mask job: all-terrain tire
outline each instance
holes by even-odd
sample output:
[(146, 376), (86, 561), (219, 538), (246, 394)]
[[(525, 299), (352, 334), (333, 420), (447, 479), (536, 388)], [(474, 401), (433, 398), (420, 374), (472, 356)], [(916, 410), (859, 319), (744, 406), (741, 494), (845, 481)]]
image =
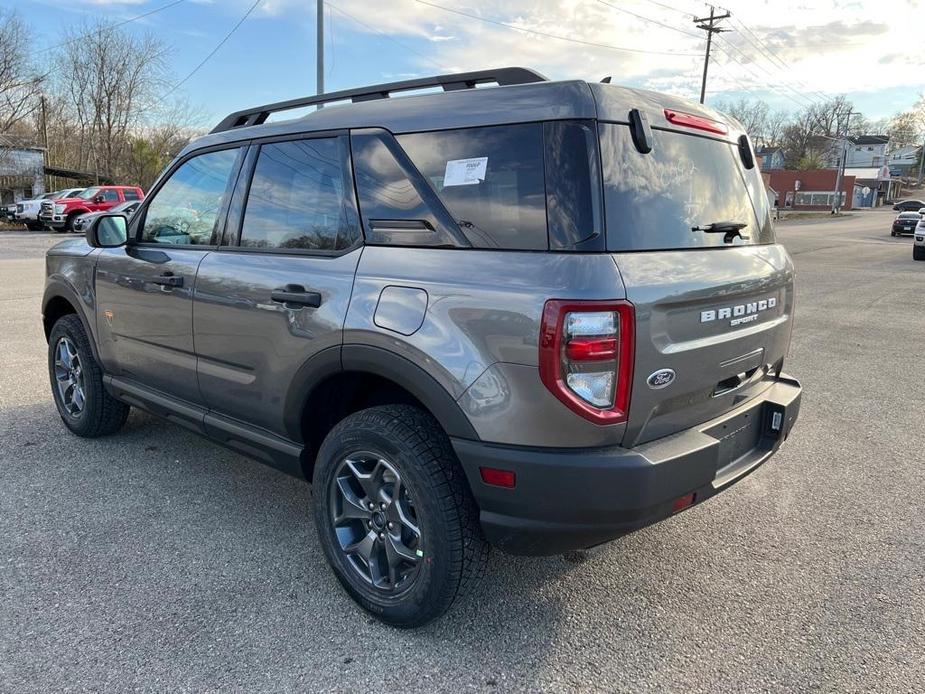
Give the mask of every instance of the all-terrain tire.
[[(80, 319), (73, 313), (60, 318), (53, 326), (49, 336), (48, 361), (52, 392), (58, 412), (66, 426), (76, 435), (91, 438), (115, 433), (123, 426), (131, 408), (112, 397), (104, 388), (102, 369), (94, 357), (89, 338)], [(83, 398), (83, 405), (79, 412), (70, 411), (59, 389), (56, 371), (56, 353), (63, 338), (76, 348), (80, 382)]]
[[(313, 474), (314, 511), (317, 529), (324, 553), (342, 586), (359, 605), (385, 623), (404, 628), (421, 626), (441, 616), (456, 599), (478, 582), (485, 570), (489, 549), (480, 528), (477, 508), (462, 470), (446, 434), (432, 415), (416, 407), (405, 405), (385, 405), (360, 411), (346, 417), (331, 430), (321, 446)], [(419, 561), (407, 586), (397, 591), (401, 583), (385, 589), (378, 588), (362, 576), (343, 547), (335, 528), (336, 499), (345, 461), (362, 451), (388, 462), (400, 475), (402, 487), (413, 494), (415, 519), (420, 530)]]

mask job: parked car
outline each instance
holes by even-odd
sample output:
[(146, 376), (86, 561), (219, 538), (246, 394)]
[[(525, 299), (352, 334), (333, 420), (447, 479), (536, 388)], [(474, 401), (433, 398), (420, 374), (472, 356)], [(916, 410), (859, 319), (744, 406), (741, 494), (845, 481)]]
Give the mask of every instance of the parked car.
[(15, 221), (16, 207), (16, 203), (12, 203), (4, 205), (0, 205), (0, 219), (4, 219), (10, 221)]
[[(73, 232), (83, 233), (89, 223), (98, 216), (106, 211), (97, 211), (84, 214), (79, 216), (74, 220), (73, 227)], [(121, 203), (107, 211), (110, 213), (115, 213), (124, 214), (128, 219), (133, 214), (141, 202), (139, 200)]]
[(909, 234), (913, 233), (922, 216), (918, 211), (907, 211), (899, 214), (893, 221), (891, 228), (891, 236), (900, 236), (905, 233)]
[(922, 208), (925, 208), (925, 201), (911, 199), (907, 200), (904, 200), (897, 203), (893, 206), (893, 210), (902, 211), (917, 211)]
[(72, 230), (74, 221), (78, 216), (91, 212), (106, 211), (119, 204), (131, 201), (139, 201), (144, 199), (144, 193), (141, 188), (134, 186), (124, 186), (107, 185), (88, 188), (76, 196), (50, 201), (43, 201), (39, 215), (39, 221), (46, 226), (57, 232), (66, 232)]
[(919, 220), (914, 233), (913, 254), (913, 260), (925, 260), (925, 213), (923, 213), (920, 220)]
[(71, 188), (48, 193), (32, 199), (20, 201), (16, 206), (16, 220), (26, 225), (29, 230), (37, 230), (42, 229), (44, 225), (37, 219), (41, 208), (41, 203), (45, 200), (57, 200), (76, 196), (83, 192), (84, 188)]
[[(765, 190), (748, 137), (738, 121), (692, 101), (599, 83), (551, 82), (529, 69), (508, 68), (418, 79), (270, 104), (232, 114), (179, 154), (132, 217), (104, 212), (90, 223), (83, 238), (63, 242), (48, 251), (42, 309), (52, 395), (64, 425), (77, 436), (92, 437), (118, 432), (132, 406), (150, 410), (256, 459), (313, 482), (313, 509), (320, 545), (338, 580), (361, 606), (386, 623), (409, 628), (437, 618), (483, 572), (490, 544), (513, 554), (548, 555), (594, 546), (684, 511), (733, 485), (768, 460), (786, 439), (799, 413), (802, 386), (784, 372), (794, 309), (794, 263), (774, 237)], [(287, 121), (264, 123), (272, 113), (339, 100), (358, 102)], [(391, 100), (390, 94), (438, 87), (446, 91)]]

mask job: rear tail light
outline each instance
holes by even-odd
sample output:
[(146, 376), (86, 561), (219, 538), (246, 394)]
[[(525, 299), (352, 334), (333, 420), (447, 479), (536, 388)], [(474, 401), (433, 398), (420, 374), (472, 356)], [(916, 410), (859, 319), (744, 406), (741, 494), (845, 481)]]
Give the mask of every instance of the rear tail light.
[(634, 308), (627, 301), (582, 301), (548, 300), (545, 305), (542, 320), (539, 351), (540, 376), (547, 388), (562, 402), (579, 415), (597, 424), (612, 424), (626, 421), (629, 405), (634, 353)]

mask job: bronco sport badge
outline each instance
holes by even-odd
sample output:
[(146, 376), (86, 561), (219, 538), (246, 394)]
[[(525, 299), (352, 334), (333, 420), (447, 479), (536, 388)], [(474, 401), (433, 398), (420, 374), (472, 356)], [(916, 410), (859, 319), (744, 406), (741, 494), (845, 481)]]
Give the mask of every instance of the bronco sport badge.
[(730, 319), (730, 325), (735, 326), (757, 320), (758, 313), (777, 307), (777, 297), (770, 298), (748, 303), (701, 311), (700, 316), (700, 322), (705, 323), (720, 320)]

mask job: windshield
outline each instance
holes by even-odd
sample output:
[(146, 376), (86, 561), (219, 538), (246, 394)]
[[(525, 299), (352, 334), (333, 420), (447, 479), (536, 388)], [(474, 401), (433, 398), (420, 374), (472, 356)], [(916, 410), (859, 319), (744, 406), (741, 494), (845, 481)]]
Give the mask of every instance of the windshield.
[[(652, 129), (652, 152), (642, 155), (634, 146), (629, 127), (621, 124), (600, 123), (601, 156), (604, 184), (607, 248), (612, 251), (627, 251), (715, 247), (773, 242), (767, 194), (757, 169), (745, 170), (737, 151), (731, 144), (711, 138)], [(740, 231), (747, 239), (736, 237), (726, 244), (723, 234), (691, 229), (719, 223), (730, 222), (746, 225)]]
[(80, 199), (87, 200), (92, 198), (96, 196), (100, 192), (100, 188), (96, 187), (92, 187), (85, 190), (81, 193), (79, 193), (76, 197)]

